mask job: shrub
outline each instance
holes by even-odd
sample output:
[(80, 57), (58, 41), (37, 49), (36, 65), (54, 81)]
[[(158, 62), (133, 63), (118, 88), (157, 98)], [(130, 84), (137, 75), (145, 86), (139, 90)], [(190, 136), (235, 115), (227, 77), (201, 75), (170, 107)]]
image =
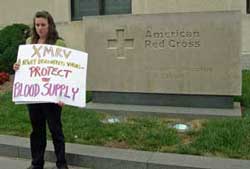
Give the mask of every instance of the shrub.
[(17, 55), (18, 50), (18, 46), (21, 44), (24, 44), (26, 39), (28, 35), (29, 30), (30, 30), (28, 26), (23, 24), (12, 24), (14, 25), (7, 26), (0, 30), (0, 71), (2, 71), (7, 72), (12, 74), (13, 73), (12, 66), (15, 63)]

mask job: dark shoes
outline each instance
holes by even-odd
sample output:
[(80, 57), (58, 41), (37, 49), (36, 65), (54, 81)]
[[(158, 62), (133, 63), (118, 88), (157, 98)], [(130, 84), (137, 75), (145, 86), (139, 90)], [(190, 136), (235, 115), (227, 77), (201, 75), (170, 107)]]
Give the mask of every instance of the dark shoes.
[[(54, 169), (69, 169), (67, 165), (63, 165), (65, 166), (57, 167), (52, 168)], [(43, 168), (38, 168), (33, 166), (33, 165), (30, 166), (26, 169), (41, 169)]]
[[(58, 167), (55, 167), (53, 169), (69, 169), (67, 165), (64, 166), (62, 166), (58, 168)], [(32, 165), (30, 166), (27, 169), (40, 169), (40, 168), (37, 168)], [(41, 169), (42, 169), (42, 168)]]

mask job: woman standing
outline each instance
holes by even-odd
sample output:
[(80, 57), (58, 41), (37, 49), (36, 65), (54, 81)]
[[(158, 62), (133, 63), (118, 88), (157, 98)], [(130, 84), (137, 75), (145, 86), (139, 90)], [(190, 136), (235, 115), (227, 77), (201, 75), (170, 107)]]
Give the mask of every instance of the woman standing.
[[(47, 121), (49, 129), (51, 133), (53, 141), (55, 151), (56, 159), (57, 157), (56, 165), (58, 169), (68, 169), (65, 157), (65, 144), (63, 130), (62, 132), (61, 113), (63, 104), (64, 103), (60, 102), (56, 104), (54, 103), (45, 103), (29, 104), (27, 105), (30, 119), (32, 127), (32, 131), (30, 135), (32, 161), (31, 166), (27, 169), (43, 169), (44, 165), (44, 156), (46, 145), (46, 121)], [(48, 44), (61, 46), (65, 46), (64, 41), (60, 38), (56, 29), (56, 26), (52, 17), (47, 11), (40, 11), (35, 14), (33, 21), (32, 35), (27, 39), (26, 44)], [(16, 72), (19, 68), (19, 64), (14, 64), (13, 68)]]

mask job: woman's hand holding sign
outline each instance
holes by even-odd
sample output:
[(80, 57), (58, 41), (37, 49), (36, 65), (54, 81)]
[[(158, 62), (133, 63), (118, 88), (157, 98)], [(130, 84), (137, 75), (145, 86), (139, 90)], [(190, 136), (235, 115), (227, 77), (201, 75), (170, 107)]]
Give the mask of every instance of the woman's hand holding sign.
[(61, 107), (65, 106), (63, 105), (65, 104), (61, 101), (60, 100), (57, 104)]
[(21, 64), (15, 63), (14, 62), (13, 69), (15, 71), (17, 71), (19, 69), (20, 65)]

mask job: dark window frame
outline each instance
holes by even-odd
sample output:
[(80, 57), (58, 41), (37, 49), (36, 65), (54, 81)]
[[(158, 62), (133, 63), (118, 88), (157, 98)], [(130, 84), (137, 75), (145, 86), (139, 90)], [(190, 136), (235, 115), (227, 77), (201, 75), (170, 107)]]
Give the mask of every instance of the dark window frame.
[(250, 14), (250, 0), (246, 0), (246, 14)]
[[(71, 0), (70, 3), (71, 7), (70, 5), (71, 13), (71, 20), (73, 21), (75, 21), (82, 20), (76, 16), (75, 15), (75, 7), (74, 9), (75, 5), (75, 0)], [(100, 15), (106, 15), (105, 12), (105, 0), (98, 0), (99, 2), (98, 1), (99, 6), (98, 4), (99, 10), (98, 8), (99, 14)], [(131, 14), (132, 12), (132, 0), (130, 0), (129, 5), (130, 9), (129, 13), (123, 13), (126, 14)], [(99, 16), (97, 15), (88, 15), (91, 16)]]

